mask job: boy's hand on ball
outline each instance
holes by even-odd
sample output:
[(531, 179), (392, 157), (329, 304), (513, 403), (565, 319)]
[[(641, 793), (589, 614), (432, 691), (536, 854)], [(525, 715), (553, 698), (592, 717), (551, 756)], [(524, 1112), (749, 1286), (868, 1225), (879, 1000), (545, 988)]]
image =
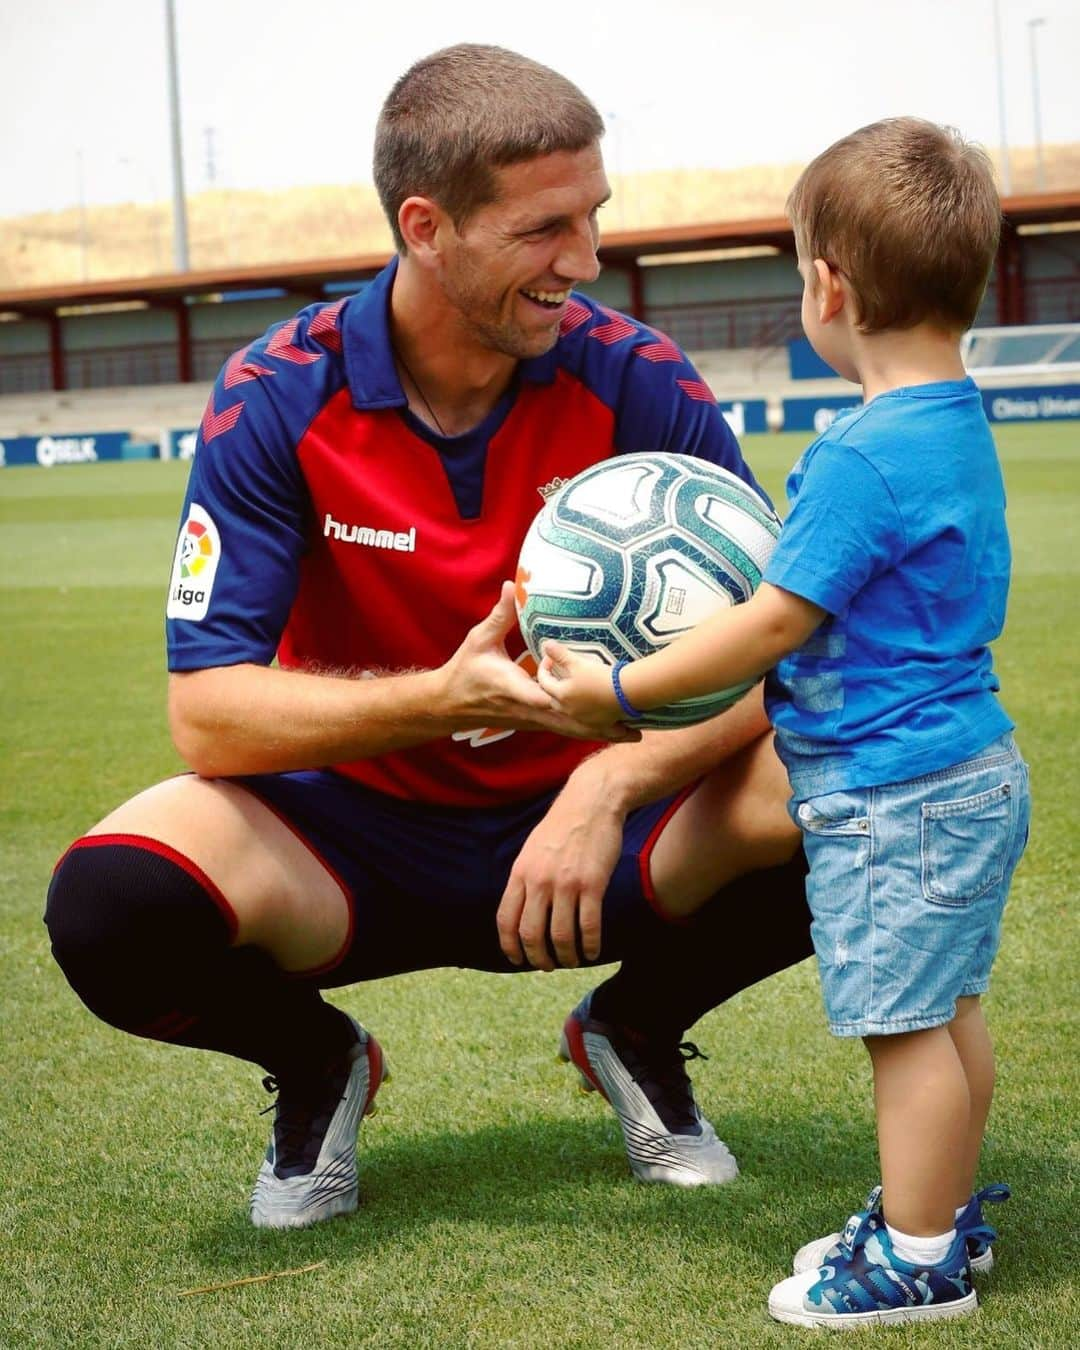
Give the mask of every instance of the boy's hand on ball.
[(590, 722), (581, 722), (555, 702), (520, 665), (508, 656), (504, 639), (516, 623), (512, 583), (505, 582), (499, 599), (487, 616), (470, 630), (462, 644), (441, 670), (444, 683), (444, 707), (453, 710), (462, 730), (481, 727), (497, 729), (546, 730), (577, 739), (624, 741), (640, 739), (640, 733), (622, 726), (595, 726)]
[(538, 684), (556, 706), (576, 721), (592, 729), (598, 734), (608, 732), (621, 725), (624, 715), (615, 697), (609, 667), (600, 661), (572, 652), (561, 643), (550, 639), (544, 642), (542, 659), (537, 674)]

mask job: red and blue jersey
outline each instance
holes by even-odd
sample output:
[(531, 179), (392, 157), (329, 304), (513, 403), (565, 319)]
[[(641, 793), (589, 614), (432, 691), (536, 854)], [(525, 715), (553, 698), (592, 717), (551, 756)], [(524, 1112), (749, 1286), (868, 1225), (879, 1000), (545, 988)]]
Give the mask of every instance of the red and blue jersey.
[[(520, 362), (512, 386), (480, 425), (459, 437), (442, 438), (411, 415), (395, 366), (388, 328), (394, 261), (361, 293), (334, 304), (314, 304), (232, 357), (218, 377), (200, 428), (167, 603), (168, 668), (179, 672), (248, 662), (349, 675), (439, 667), (495, 602), (501, 581), (514, 575), (521, 542), (546, 495), (589, 465), (622, 452), (667, 451), (698, 455), (756, 484), (709, 389), (676, 345), (653, 330), (578, 294), (572, 297), (557, 344), (543, 356)], [(532, 796), (556, 788), (594, 746), (545, 733), (476, 729), (413, 748), (333, 767), (374, 789), (413, 800), (477, 806)], [(515, 631), (507, 642), (511, 656), (526, 661), (525, 645)]]

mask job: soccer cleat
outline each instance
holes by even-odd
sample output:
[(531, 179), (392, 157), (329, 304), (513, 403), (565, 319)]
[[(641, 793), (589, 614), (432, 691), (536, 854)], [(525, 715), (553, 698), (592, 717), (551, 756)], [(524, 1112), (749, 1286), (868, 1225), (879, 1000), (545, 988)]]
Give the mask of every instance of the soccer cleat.
[[(985, 1222), (982, 1211), (983, 1203), (1001, 1203), (1010, 1197), (1010, 1189), (1005, 1183), (992, 1183), (972, 1196), (964, 1210), (955, 1219), (955, 1230), (966, 1238), (968, 1258), (973, 1273), (986, 1273), (992, 1268), (994, 1260), (992, 1246), (998, 1235), (995, 1229)], [(841, 1233), (834, 1233), (809, 1243), (800, 1248), (793, 1260), (793, 1270), (796, 1275), (828, 1264), (839, 1250)], [(865, 1211), (881, 1213), (882, 1188), (878, 1185), (868, 1194)]]
[(275, 1115), (266, 1157), (260, 1169), (250, 1201), (250, 1218), (257, 1228), (299, 1228), (356, 1210), (359, 1199), (356, 1154), (357, 1136), (363, 1117), (373, 1113), (376, 1093), (388, 1075), (380, 1045), (363, 1027), (354, 1022), (359, 1040), (315, 1085), (281, 1082), (269, 1076), (262, 1081), (269, 1092), (278, 1092)]
[(970, 1314), (977, 1308), (964, 1236), (958, 1233), (943, 1261), (932, 1266), (918, 1265), (902, 1260), (893, 1250), (883, 1216), (877, 1211), (863, 1211), (851, 1217), (838, 1245), (836, 1255), (820, 1267), (790, 1276), (773, 1287), (768, 1298), (768, 1311), (775, 1320), (799, 1326), (846, 1330), (868, 1325), (950, 1318)]
[(590, 1016), (591, 993), (566, 1017), (558, 1055), (577, 1068), (585, 1091), (599, 1091), (619, 1117), (631, 1171), (640, 1181), (690, 1186), (729, 1182), (739, 1174), (735, 1159), (697, 1108), (683, 1061), (705, 1056), (693, 1044), (651, 1040), (628, 1028), (598, 1021)]

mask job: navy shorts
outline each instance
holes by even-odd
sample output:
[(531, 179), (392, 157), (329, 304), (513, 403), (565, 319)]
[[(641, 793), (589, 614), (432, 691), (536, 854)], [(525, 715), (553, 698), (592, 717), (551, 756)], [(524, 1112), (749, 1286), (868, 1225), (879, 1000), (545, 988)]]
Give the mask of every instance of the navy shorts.
[[(412, 970), (451, 966), (498, 972), (519, 971), (500, 951), (495, 915), (515, 860), (531, 831), (545, 815), (556, 793), (486, 809), (416, 803), (376, 792), (329, 770), (244, 776), (233, 780), (248, 789), (283, 819), (339, 881), (350, 904), (350, 933), (341, 955), (317, 978), (321, 987), (335, 987)], [(605, 895), (603, 907), (603, 948), (595, 965), (619, 960), (652, 929), (672, 926), (657, 913), (649, 875), (649, 857), (664, 826), (692, 788), (635, 810), (627, 819), (622, 852)]]

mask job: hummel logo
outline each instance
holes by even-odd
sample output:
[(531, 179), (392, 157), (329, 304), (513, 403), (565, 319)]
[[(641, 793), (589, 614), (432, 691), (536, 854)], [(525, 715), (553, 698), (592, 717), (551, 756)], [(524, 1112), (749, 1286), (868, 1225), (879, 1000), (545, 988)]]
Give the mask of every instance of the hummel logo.
[(557, 476), (546, 484), (537, 488), (539, 494), (545, 502), (564, 486), (569, 480), (561, 476)]
[(335, 521), (331, 515), (327, 512), (324, 523), (324, 536), (333, 538), (342, 542), (353, 543), (363, 546), (413, 553), (416, 547), (416, 526), (411, 527), (406, 531), (397, 532)]

